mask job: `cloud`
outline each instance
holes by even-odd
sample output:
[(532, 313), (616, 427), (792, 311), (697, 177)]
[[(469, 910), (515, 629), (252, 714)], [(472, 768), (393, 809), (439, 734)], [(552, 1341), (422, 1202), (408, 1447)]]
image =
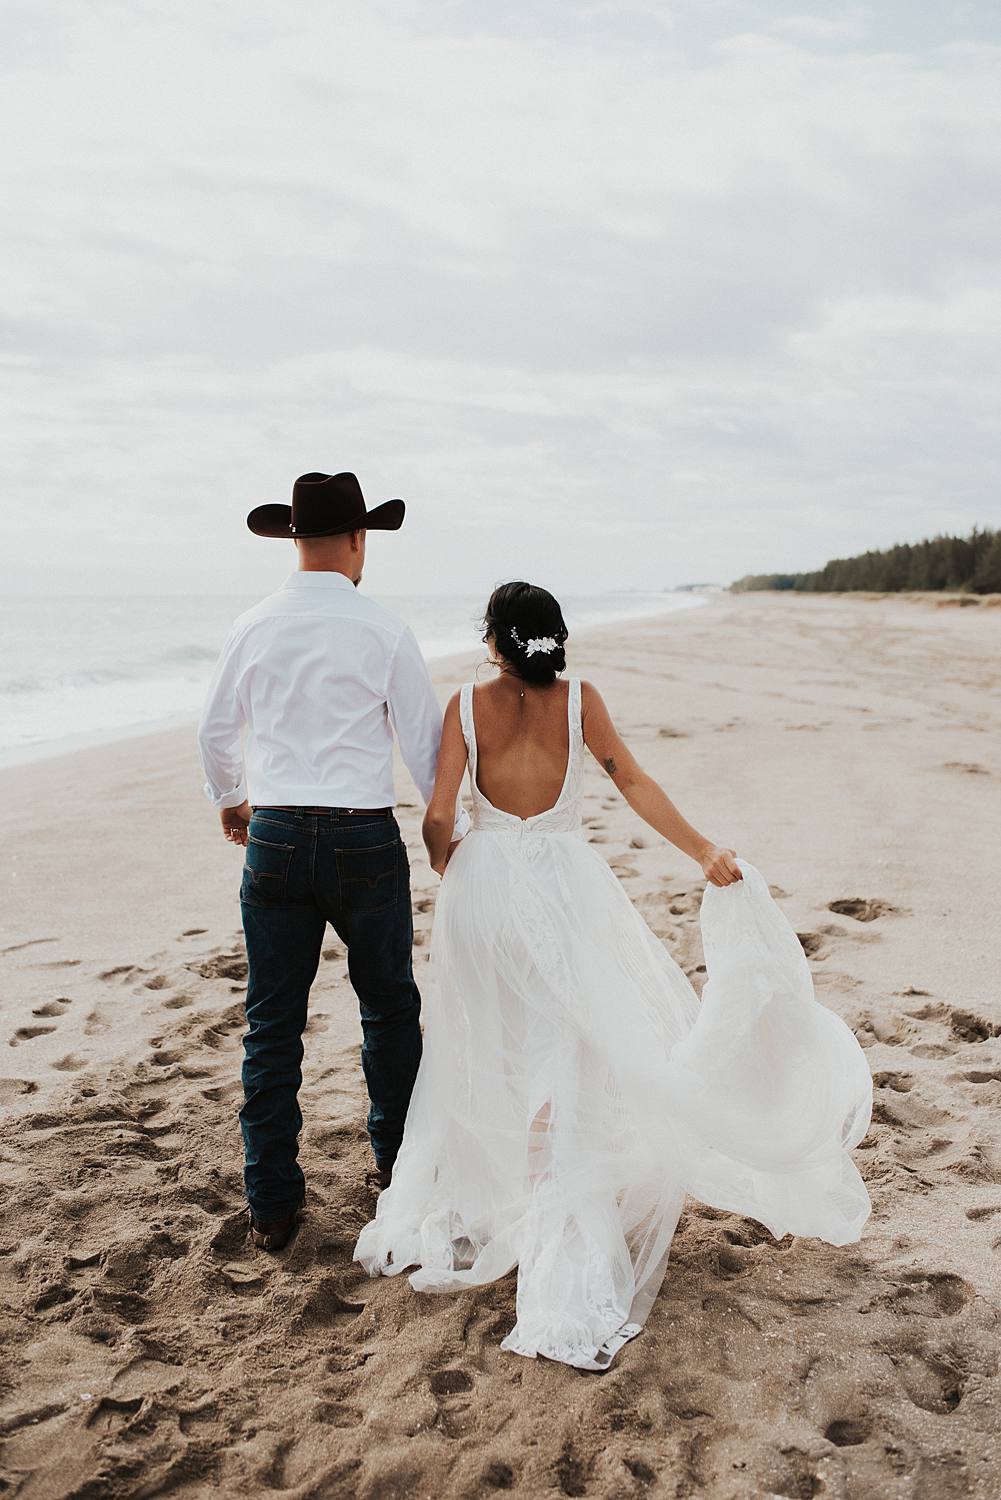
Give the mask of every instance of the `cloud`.
[(387, 587), (462, 576), (479, 589), (504, 571), (543, 574), (566, 588), (654, 584), (821, 563), (830, 554), (999, 516), (990, 400), (998, 372), (997, 177), (1000, 49), (973, 29), (908, 48), (873, 43), (877, 20), (856, 7), (833, 15), (763, 4), (587, 5), (569, 26), (567, 6), (303, 4), (286, 13), (262, 6), (106, 2), (82, 8), (41, 0), (16, 27), (0, 112), (9, 149), (1, 169), (10, 225), (0, 289), (0, 388), (13, 434), (2, 485), (9, 534), (30, 507), (42, 519), (7, 552), (10, 587), (213, 587), (222, 562), (264, 587), (276, 555), (242, 529), (250, 504), (287, 495), (294, 474), (316, 467), (354, 467), (372, 498), (401, 492), (412, 502), (405, 534), (376, 564)]
[(850, 14), (839, 17), (800, 14), (774, 18), (769, 29), (773, 32), (807, 42), (861, 41), (869, 30), (869, 15), (867, 9), (859, 9)]

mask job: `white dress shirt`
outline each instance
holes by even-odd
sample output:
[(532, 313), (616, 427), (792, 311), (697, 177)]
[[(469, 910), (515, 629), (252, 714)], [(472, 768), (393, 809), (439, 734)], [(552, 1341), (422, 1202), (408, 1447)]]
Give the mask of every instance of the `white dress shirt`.
[[(411, 629), (375, 601), (358, 591), (347, 576), (333, 571), (296, 571), (272, 594), (237, 618), (223, 648), (207, 692), (198, 727), (198, 745), (208, 799), (219, 809), (243, 804), (337, 806), (362, 809), (394, 806), (393, 730), (405, 763), (426, 803), (433, 790), (442, 716), (427, 667)], [(470, 822), (458, 801), (454, 839), (463, 836)]]

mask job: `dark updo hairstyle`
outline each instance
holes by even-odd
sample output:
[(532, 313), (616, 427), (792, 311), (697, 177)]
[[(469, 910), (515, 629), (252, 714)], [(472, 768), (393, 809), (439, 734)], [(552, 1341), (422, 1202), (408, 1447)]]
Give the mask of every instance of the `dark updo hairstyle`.
[[(484, 637), (492, 636), (495, 649), (522, 679), (530, 683), (549, 684), (566, 669), (565, 647), (568, 633), (559, 603), (547, 590), (524, 582), (510, 582), (498, 586), (490, 596), (483, 619)], [(549, 638), (556, 642), (556, 650), (529, 652), (527, 648), (533, 640)]]

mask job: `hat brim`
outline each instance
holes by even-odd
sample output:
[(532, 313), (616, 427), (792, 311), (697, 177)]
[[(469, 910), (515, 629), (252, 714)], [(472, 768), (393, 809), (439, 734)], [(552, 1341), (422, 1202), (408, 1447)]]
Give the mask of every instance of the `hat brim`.
[(402, 526), (405, 513), (405, 504), (402, 499), (396, 498), (384, 502), (366, 513), (359, 521), (308, 532), (300, 531), (293, 533), (291, 529), (292, 507), (284, 504), (266, 504), (256, 507), (247, 515), (247, 525), (254, 534), (266, 537), (289, 539), (345, 534), (359, 529), (398, 530)]

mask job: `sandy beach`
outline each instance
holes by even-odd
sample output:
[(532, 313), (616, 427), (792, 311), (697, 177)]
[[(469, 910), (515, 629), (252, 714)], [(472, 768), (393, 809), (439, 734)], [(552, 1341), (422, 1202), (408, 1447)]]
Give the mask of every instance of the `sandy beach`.
[[(874, 1209), (860, 1243), (842, 1249), (791, 1237), (777, 1243), (753, 1221), (688, 1203), (662, 1292), (645, 1331), (603, 1377), (499, 1351), (513, 1318), (514, 1277), (477, 1292), (439, 1298), (414, 1294), (404, 1278), (370, 1281), (351, 1260), (354, 1238), (373, 1210), (356, 1004), (333, 933), (313, 991), (301, 1098), (308, 1211), (296, 1240), (277, 1257), (253, 1250), (246, 1236), (238, 1120), (245, 964), (238, 901), (242, 852), (227, 844), (202, 793), (192, 725), (0, 772), (5, 818), (0, 929), (0, 1184), (0, 1495), (27, 1500), (112, 1500), (279, 1494), (297, 1500), (527, 1495), (950, 1500), (1001, 1494), (1001, 963), (997, 831), (1001, 824), (1001, 608), (949, 608), (932, 601), (751, 594), (716, 596), (702, 609), (606, 628), (570, 642), (570, 671), (596, 681), (628, 741), (694, 823), (759, 866), (807, 950), (819, 998), (845, 1018), (866, 1049), (876, 1085), (874, 1123), (857, 1156)], [(587, 828), (644, 914), (698, 986), (703, 976), (698, 920), (702, 872), (644, 827), (596, 767), (589, 767)], [(438, 884), (423, 858), (418, 797), (401, 769), (397, 783), (413, 870), (419, 980)], [(473, 671), (471, 658), (435, 668), (442, 699)]]

